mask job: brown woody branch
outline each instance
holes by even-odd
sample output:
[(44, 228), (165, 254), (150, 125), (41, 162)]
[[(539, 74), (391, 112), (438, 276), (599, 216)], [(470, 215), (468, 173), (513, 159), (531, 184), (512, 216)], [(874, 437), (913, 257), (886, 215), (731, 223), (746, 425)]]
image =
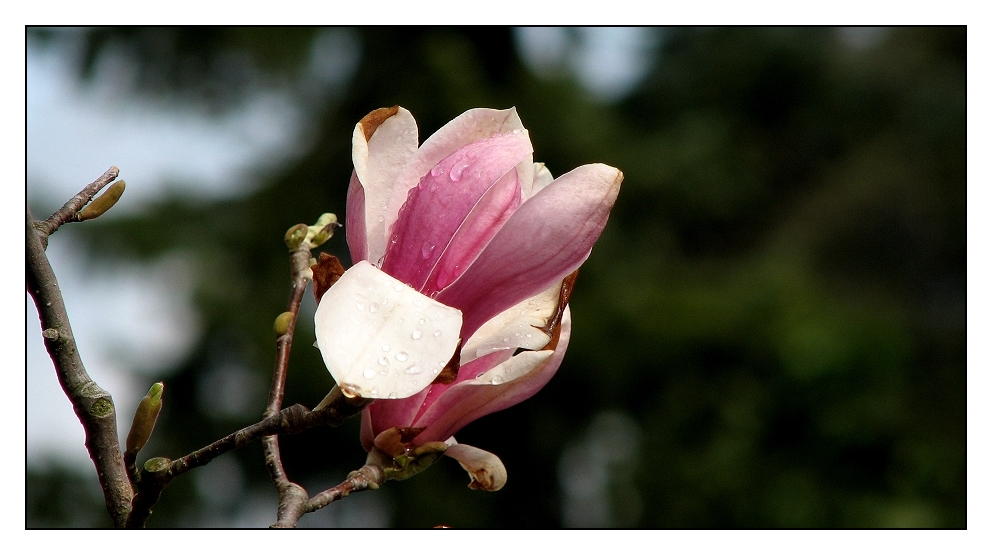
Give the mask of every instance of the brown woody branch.
[[(338, 426), (346, 419), (359, 413), (362, 409), (373, 401), (372, 399), (348, 398), (335, 386), (329, 395), (330, 401), (323, 409), (312, 411), (301, 405), (297, 404), (282, 410), (274, 415), (231, 434), (211, 444), (170, 462), (164, 473), (157, 468), (152, 479), (146, 481), (146, 475), (150, 472), (147, 467), (142, 471), (138, 489), (134, 502), (135, 510), (128, 522), (128, 527), (142, 527), (150, 512), (151, 505), (146, 500), (157, 499), (163, 489), (176, 477), (194, 468), (205, 465), (218, 456), (233, 449), (241, 447), (257, 439), (274, 434), (295, 434), (320, 425)], [(137, 508), (147, 506), (148, 514), (138, 514)]]
[(119, 174), (119, 169), (115, 166), (111, 166), (105, 173), (96, 180), (85, 187), (68, 201), (63, 206), (44, 221), (33, 222), (34, 227), (39, 235), (43, 248), (47, 248), (48, 237), (62, 225), (70, 221), (76, 221), (77, 215), (93, 198), (101, 189), (116, 179)]
[[(307, 286), (311, 253), (309, 242), (303, 241), (292, 253), (290, 258), (293, 286), (287, 312), (290, 316), (285, 330), (277, 339), (277, 352), (268, 404), (263, 416), (269, 418), (281, 411), (290, 354), (298, 315), (303, 296)], [(265, 463), (279, 496), (279, 505), (277, 511), (277, 520), (273, 527), (294, 527), (301, 513), (300, 510), (308, 495), (303, 487), (289, 480), (282, 464), (278, 436), (270, 435), (262, 438)]]
[(37, 307), (46, 348), (54, 364), (58, 379), (85, 431), (85, 446), (95, 466), (107, 507), (115, 526), (120, 527), (124, 525), (130, 510), (133, 492), (124, 465), (117, 430), (115, 409), (111, 395), (94, 382), (87, 373), (78, 352), (58, 283), (45, 252), (45, 243), (49, 234), (75, 214), (97, 191), (116, 176), (118, 168), (112, 168), (98, 180), (91, 184), (45, 222), (34, 222), (29, 209), (26, 214), (26, 274), (27, 288)]

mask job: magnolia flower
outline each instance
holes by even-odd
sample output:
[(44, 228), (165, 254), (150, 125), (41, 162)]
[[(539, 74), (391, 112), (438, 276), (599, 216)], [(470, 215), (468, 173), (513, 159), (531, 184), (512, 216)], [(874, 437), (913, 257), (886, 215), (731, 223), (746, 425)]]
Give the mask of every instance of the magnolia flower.
[(559, 366), (569, 341), (571, 322), (567, 304), (575, 271), (588, 256), (606, 223), (623, 177), (619, 170), (602, 164), (584, 165), (554, 180), (543, 164), (534, 164), (530, 139), (514, 110), (472, 109), (458, 116), (419, 146), (416, 122), (406, 109), (395, 107), (375, 110), (357, 124), (353, 138), (354, 171), (348, 193), (345, 228), (354, 265), (323, 295), (316, 313), (317, 344), (333, 377), (347, 395), (379, 399), (363, 411), (361, 440), (367, 451), (376, 447), (394, 456), (436, 442), (448, 442), (445, 453), (455, 458), (473, 475), (473, 486), (497, 490), (505, 479), (505, 470), (495, 456), (469, 446), (455, 445), (453, 434), (473, 420), (529, 398), (548, 382)]

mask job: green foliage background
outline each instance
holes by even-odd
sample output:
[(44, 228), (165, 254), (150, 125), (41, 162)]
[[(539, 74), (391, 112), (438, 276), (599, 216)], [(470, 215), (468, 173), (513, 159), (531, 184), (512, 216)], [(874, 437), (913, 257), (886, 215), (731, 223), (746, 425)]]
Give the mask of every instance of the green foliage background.
[[(355, 75), (334, 92), (313, 91), (300, 76), (319, 32), (307, 29), (124, 29), (86, 31), (79, 75), (85, 81), (104, 53), (123, 48), (135, 63), (134, 93), (205, 105), (223, 113), (255, 87), (280, 86), (307, 103), (316, 131), (289, 164), (257, 175), (257, 187), (233, 199), (207, 201), (170, 197), (142, 213), (103, 219), (64, 231), (82, 236), (95, 261), (151, 261), (179, 252), (195, 269), (194, 300), (204, 331), (180, 366), (168, 372), (165, 409), (146, 455), (180, 456), (251, 421), (202, 411), (196, 400), (212, 371), (235, 362), (267, 384), (274, 356), (272, 320), (285, 306), (289, 290), (283, 232), (326, 211), (344, 212), (353, 124), (373, 108), (402, 104), (417, 117), (422, 139), (467, 108), (516, 106), (533, 139), (535, 155), (557, 175), (586, 162), (604, 162), (622, 169), (626, 177), (611, 221), (581, 273), (572, 302), (574, 329), (570, 350), (556, 378), (532, 400), (469, 425), (458, 439), (499, 454), (509, 471), (508, 486), (496, 494), (471, 491), (458, 464), (445, 460), (412, 479), (342, 500), (326, 515), (307, 515), (300, 524), (359, 526), (377, 522), (399, 527), (556, 527), (568, 524), (674, 528), (801, 527), (964, 527), (966, 523), (966, 164), (966, 32), (964, 28), (891, 28), (874, 47), (850, 48), (835, 29), (660, 29), (653, 65), (636, 89), (616, 102), (597, 102), (565, 71), (539, 76), (522, 63), (512, 30), (501, 28), (367, 28), (350, 30), (361, 52)], [(233, 515), (252, 502), (276, 509), (258, 444), (232, 455), (247, 479), (243, 489), (213, 502), (187, 476), (171, 484), (149, 523), (153, 527), (217, 525), (210, 515)], [(108, 526), (101, 498), (92, 496), (95, 477), (64, 469), (27, 468), (27, 526)], [(287, 471), (313, 493), (336, 483), (365, 460), (354, 421), (341, 428), (312, 431), (282, 440)], [(305, 322), (298, 333), (287, 389), (287, 403), (316, 404), (331, 385)], [(59, 32), (30, 30), (40, 46), (59, 39)], [(342, 234), (324, 249), (348, 260)], [(380, 520), (348, 516), (380, 511)], [(252, 400), (261, 414), (266, 396)]]

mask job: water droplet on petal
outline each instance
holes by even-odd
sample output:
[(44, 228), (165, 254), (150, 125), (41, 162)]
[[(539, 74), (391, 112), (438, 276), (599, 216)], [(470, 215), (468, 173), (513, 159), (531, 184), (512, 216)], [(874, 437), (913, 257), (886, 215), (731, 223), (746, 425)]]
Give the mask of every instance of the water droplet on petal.
[(429, 259), (435, 247), (434, 245), (430, 244), (424, 244), (421, 251), (422, 258), (425, 260)]
[(374, 378), (376, 374), (375, 370), (368, 368), (363, 371), (363, 376), (367, 379), (372, 379)]
[(509, 337), (504, 337), (502, 341), (505, 342), (503, 343), (509, 342)]
[(390, 350), (390, 346), (387, 344), (383, 344), (382, 346), (382, 350), (386, 352), (387, 352)]
[(403, 289), (403, 285), (398, 283), (394, 285), (394, 291), (399, 292), (401, 292)]
[(378, 222), (380, 223), (384, 222), (385, 219), (384, 216), (379, 216), (377, 219)]
[(430, 174), (435, 177), (443, 173), (443, 171), (440, 166), (435, 166), (430, 170)]
[(424, 318), (420, 318), (418, 321), (418, 323), (422, 325), (426, 323), (426, 319)]
[(373, 396), (377, 395), (377, 388), (373, 388), (370, 390), (370, 394)]
[(388, 398), (391, 399), (396, 399), (397, 397), (396, 393), (394, 392), (392, 392), (388, 394)]
[(528, 338), (532, 338), (532, 333), (527, 333), (526, 336)]
[(412, 365), (405, 370), (405, 373), (410, 374), (418, 374), (422, 372), (424, 370), (421, 366), (414, 364), (416, 365)]
[(521, 130), (519, 129), (514, 129), (512, 132), (512, 134), (520, 134), (521, 132)]
[(375, 313), (378, 309), (378, 304), (376, 303), (371, 303), (369, 306), (369, 312)]
[(396, 352), (395, 357), (398, 361), (402, 362), (406, 361), (408, 357), (408, 353), (404, 351), (401, 351), (397, 353)]
[(360, 303), (356, 303), (358, 310), (363, 311), (365, 310), (365, 306), (364, 304), (359, 302)]
[(449, 176), (452, 181), (456, 182), (460, 181), (464, 172), (466, 168), (470, 165), (464, 163), (456, 165), (452, 168)]
[(498, 375), (494, 376), (491, 380), (491, 384), (494, 385), (498, 385), (502, 383), (503, 381), (503, 377)]
[(433, 335), (435, 336), (433, 337), (440, 337), (442, 334), (442, 330), (436, 330)]
[(414, 330), (412, 334), (412, 339), (417, 340), (419, 340), (423, 335), (422, 331), (418, 329), (419, 330)]
[(385, 356), (383, 356), (379, 358), (378, 363), (383, 366), (385, 366), (389, 364), (389, 359)]
[(434, 374), (439, 374), (440, 372), (440, 368), (434, 368), (433, 371)]

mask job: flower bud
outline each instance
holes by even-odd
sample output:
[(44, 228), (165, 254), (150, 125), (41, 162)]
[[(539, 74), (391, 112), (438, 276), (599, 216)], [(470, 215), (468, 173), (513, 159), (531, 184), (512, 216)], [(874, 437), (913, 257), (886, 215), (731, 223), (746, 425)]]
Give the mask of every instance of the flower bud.
[(289, 326), (293, 318), (293, 313), (288, 311), (278, 315), (274, 322), (274, 330), (277, 336), (280, 336), (286, 334)]
[(131, 428), (126, 440), (126, 454), (136, 455), (146, 443), (153, 432), (157, 419), (162, 407), (162, 397), (164, 386), (162, 382), (156, 382), (149, 390), (139, 403), (135, 413)]
[(315, 225), (309, 227), (307, 237), (310, 242), (312, 247), (318, 247), (331, 238), (335, 229), (340, 226), (336, 215), (332, 213), (324, 213), (318, 219)]
[(116, 204), (122, 195), (126, 186), (125, 181), (117, 181), (110, 185), (106, 192), (90, 202), (83, 210), (79, 212), (76, 218), (79, 221), (85, 221), (99, 217)]
[(284, 237), (286, 244), (290, 251), (295, 251), (306, 238), (308, 233), (309, 227), (305, 224), (300, 223), (290, 228), (286, 233)]

